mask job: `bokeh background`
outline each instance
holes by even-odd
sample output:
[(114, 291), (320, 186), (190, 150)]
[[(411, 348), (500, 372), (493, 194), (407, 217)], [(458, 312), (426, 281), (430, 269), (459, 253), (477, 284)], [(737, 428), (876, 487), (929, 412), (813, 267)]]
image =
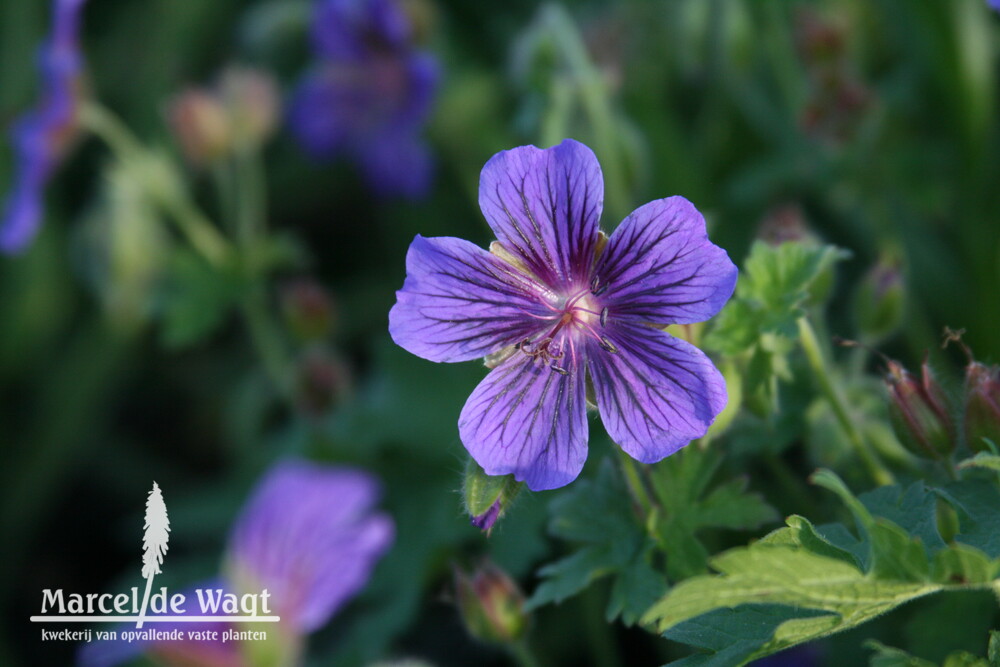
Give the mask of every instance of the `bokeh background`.
[[(217, 307), (212, 285), (187, 275), (156, 235), (122, 240), (100, 223), (109, 152), (95, 139), (83, 139), (49, 187), (44, 230), (26, 254), (0, 259), (0, 597), (0, 665), (71, 665), (73, 646), (41, 643), (27, 617), (36, 612), (42, 588), (112, 592), (138, 584), (143, 500), (153, 478), (163, 488), (173, 528), (162, 584), (179, 587), (215, 573), (231, 522), (253, 484), (275, 459), (293, 455), (363, 467), (379, 475), (399, 536), (364, 593), (312, 640), (311, 665), (352, 665), (392, 656), (418, 656), (441, 666), (507, 664), (504, 653), (467, 640), (447, 593), (452, 563), (475, 564), (486, 552), (531, 591), (534, 571), (564, 548), (545, 536), (546, 506), (557, 493), (526, 494), (488, 541), (464, 518), (458, 491), (465, 457), (455, 426), (462, 403), (484, 372), (478, 364), (436, 365), (412, 357), (390, 343), (386, 316), (403, 281), (405, 251), (414, 234), (462, 236), (485, 246), (491, 236), (475, 202), (479, 169), (494, 152), (523, 144), (550, 145), (569, 135), (593, 147), (603, 165), (607, 186), (603, 224), (608, 231), (631, 209), (651, 199), (680, 193), (706, 214), (712, 238), (739, 264), (755, 237), (811, 234), (852, 253), (837, 269), (827, 328), (834, 334), (857, 338), (861, 281), (877, 264), (903, 282), (906, 307), (879, 347), (914, 366), (928, 349), (935, 360), (961, 361), (958, 351), (940, 351), (941, 327), (965, 328), (965, 341), (982, 360), (1000, 360), (1000, 122), (997, 91), (1000, 20), (981, 0), (751, 0), (650, 0), (569, 2), (559, 5), (424, 0), (407, 4), (423, 47), (437, 57), (442, 77), (425, 134), (436, 162), (433, 188), (421, 199), (376, 198), (350, 162), (310, 160), (282, 124), (264, 152), (269, 229), (289, 256), (260, 279), (264, 303), (279, 322), (297, 293), (326, 291), (331, 327), (319, 346), (291, 348), (298, 378), (291, 398), (275, 392), (238, 312)], [(142, 141), (178, 156), (167, 118), (168, 101), (186, 86), (210, 84), (228, 64), (250, 65), (275, 75), (284, 95), (293, 90), (311, 59), (306, 32), (311, 4), (286, 0), (89, 0), (82, 37), (91, 93), (122, 117)], [(677, 649), (641, 631), (603, 624), (603, 591), (538, 611), (533, 632), (540, 653), (551, 665), (657, 665)], [(5, 127), (36, 98), (35, 50), (48, 29), (49, 2), (0, 0), (0, 126)], [(968, 619), (971, 651), (996, 610), (988, 598), (956, 596), (956, 613)], [(914, 621), (885, 627), (888, 642), (902, 633), (934, 652), (933, 629), (920, 626), (918, 609), (907, 608)], [(169, 323), (163, 313), (177, 284), (205, 297)], [(216, 211), (211, 178), (193, 169), (185, 176), (200, 206)], [(859, 637), (835, 639), (838, 664), (859, 664)], [(12, 180), (12, 151), (0, 142), (0, 191)], [(595, 423), (589, 467), (611, 447)], [(132, 271), (115, 272), (108, 248), (114, 245)], [(219, 309), (219, 321), (202, 327), (186, 320)], [(959, 384), (958, 363), (943, 363), (944, 382)], [(768, 487), (768, 471), (749, 466), (755, 486)], [(804, 469), (793, 448), (782, 455)]]

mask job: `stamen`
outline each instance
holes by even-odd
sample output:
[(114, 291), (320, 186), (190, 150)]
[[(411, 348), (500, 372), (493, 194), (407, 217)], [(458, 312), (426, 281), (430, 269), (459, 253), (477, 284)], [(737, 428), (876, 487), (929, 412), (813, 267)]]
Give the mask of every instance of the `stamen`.
[(604, 336), (600, 336), (600, 344), (601, 348), (612, 354), (616, 354), (619, 350)]
[(600, 315), (600, 323), (602, 327), (606, 326), (609, 311), (609, 307), (604, 307)]
[(553, 365), (550, 365), (550, 369), (560, 374), (561, 375), (567, 375), (570, 373), (567, 369)]

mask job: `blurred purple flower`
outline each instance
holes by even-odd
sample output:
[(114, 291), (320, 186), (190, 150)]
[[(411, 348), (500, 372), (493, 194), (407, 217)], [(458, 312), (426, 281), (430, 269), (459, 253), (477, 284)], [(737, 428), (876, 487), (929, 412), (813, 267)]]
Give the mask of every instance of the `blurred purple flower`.
[(11, 131), (16, 163), (14, 180), (0, 216), (0, 251), (8, 254), (23, 251), (36, 235), (43, 213), (44, 188), (55, 168), (64, 155), (76, 129), (81, 84), (82, 60), (79, 48), (80, 13), (85, 0), (54, 0), (52, 32), (41, 48), (38, 57), (38, 64), (42, 79), (42, 95), (38, 105), (15, 121)]
[[(285, 645), (268, 649), (268, 656), (282, 655), (281, 664), (293, 664), (298, 659), (302, 639), (325, 623), (366, 584), (374, 567), (395, 538), (393, 520), (373, 509), (380, 492), (377, 481), (361, 471), (323, 466), (303, 461), (289, 461), (278, 465), (261, 482), (236, 521), (231, 532), (224, 565), (224, 580), (200, 586), (204, 588), (222, 588), (237, 594), (270, 592), (270, 612), (281, 617), (280, 628), (269, 633), (269, 640), (276, 638)], [(241, 667), (247, 664), (247, 654), (236, 642), (172, 641), (141, 645), (97, 641), (82, 648), (79, 663), (85, 667), (111, 667), (143, 651), (149, 651), (170, 665), (187, 665)], [(243, 629), (239, 625), (159, 622), (153, 627), (164, 630)], [(186, 612), (200, 614), (194, 592), (189, 593)]]
[(738, 272), (724, 251), (707, 240), (704, 219), (682, 196), (653, 201), (632, 212), (608, 239), (599, 232), (598, 223), (603, 202), (603, 180), (599, 164), (589, 148), (571, 139), (553, 148), (522, 147), (496, 154), (482, 169), (479, 204), (498, 240), (489, 252), (458, 238), (415, 238), (407, 255), (407, 277), (388, 319), (394, 342), (420, 357), (437, 362), (457, 362), (500, 353), (487, 361), (496, 366), (471, 394), (459, 418), (460, 440), (488, 475), (511, 474), (534, 490), (557, 488), (576, 479), (586, 459), (588, 434), (585, 407), (589, 372), (601, 416), (610, 437), (637, 461), (656, 462), (704, 434), (727, 402), (724, 380), (708, 358), (695, 347), (660, 330), (661, 324), (701, 322), (715, 314), (731, 296)]
[(409, 19), (394, 0), (318, 0), (315, 8), (312, 39), (318, 61), (306, 75), (293, 97), (289, 114), (291, 128), (304, 148), (318, 158), (346, 157), (358, 164), (370, 188), (379, 195), (417, 197), (423, 195), (431, 185), (432, 159), (428, 148), (418, 135), (429, 114), (439, 77), (436, 62), (430, 55), (414, 50)]

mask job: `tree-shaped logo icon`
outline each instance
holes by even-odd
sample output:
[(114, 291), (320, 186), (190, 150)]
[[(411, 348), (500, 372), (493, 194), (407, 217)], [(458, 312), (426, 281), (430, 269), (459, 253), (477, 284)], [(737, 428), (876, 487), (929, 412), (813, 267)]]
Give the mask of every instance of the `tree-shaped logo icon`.
[(154, 482), (146, 503), (143, 544), (143, 558), (142, 575), (146, 580), (146, 586), (137, 624), (137, 629), (142, 627), (151, 591), (151, 587), (154, 575), (159, 574), (164, 555), (168, 549), (169, 531), (169, 521), (166, 507), (159, 486)]

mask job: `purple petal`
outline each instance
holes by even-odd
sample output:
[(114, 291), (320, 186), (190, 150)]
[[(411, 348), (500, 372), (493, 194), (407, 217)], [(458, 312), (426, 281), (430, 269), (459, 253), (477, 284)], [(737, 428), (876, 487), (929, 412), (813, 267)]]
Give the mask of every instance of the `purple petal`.
[(711, 243), (707, 237), (704, 219), (691, 203), (682, 197), (672, 197), (651, 202), (632, 212), (611, 236), (595, 270), (596, 279), (607, 291), (602, 301), (609, 305), (609, 318), (624, 317), (638, 322), (679, 323), (702, 322), (717, 313), (733, 293), (738, 271), (723, 249)]
[(377, 482), (365, 473), (353, 470), (332, 468), (304, 462), (287, 462), (277, 466), (262, 482), (235, 525), (230, 539), (227, 563), (235, 588), (245, 584), (252, 592), (266, 587), (271, 593), (275, 611), (285, 624), (304, 634), (319, 628), (366, 583), (374, 566), (393, 541), (393, 522), (385, 515), (371, 512), (379, 492)]
[(410, 132), (397, 132), (379, 135), (366, 145), (358, 157), (369, 186), (374, 193), (383, 197), (400, 196), (413, 199), (425, 195), (431, 186), (433, 171), (433, 163), (430, 150), (424, 142)]
[(508, 251), (517, 256), (534, 274), (551, 287), (572, 287), (588, 280), (598, 234), (598, 225), (603, 203), (603, 177), (597, 160), (590, 148), (568, 138), (556, 147), (542, 150), (530, 145), (500, 152), (488, 161), (481, 173), (479, 196), (480, 207), (498, 239)]
[(618, 322), (605, 328), (606, 336), (616, 350), (612, 353), (595, 345), (588, 358), (602, 420), (611, 438), (634, 458), (643, 463), (653, 463), (675, 452), (692, 440), (703, 435), (727, 403), (726, 387), (722, 376), (705, 354), (693, 346), (658, 329)]
[(43, 182), (21, 174), (6, 201), (0, 221), (0, 251), (7, 253), (16, 253), (22, 251), (34, 239), (42, 219), (43, 203)]
[(551, 489), (566, 485), (578, 476), (586, 460), (588, 436), (585, 407), (585, 382), (582, 368), (568, 368), (566, 373), (558, 373), (550, 367), (536, 365), (531, 358), (518, 353), (490, 372), (474, 391), (464, 406), (459, 419), (460, 437), (467, 450), (488, 475), (514, 474), (517, 481), (524, 481), (533, 490)]
[(44, 188), (49, 177), (62, 158), (75, 131), (79, 81), (82, 59), (78, 45), (80, 14), (84, 0), (58, 0), (55, 4), (51, 34), (39, 51), (38, 65), (43, 85), (42, 98), (36, 108), (23, 115), (13, 126), (12, 141), (15, 148), (17, 174), (12, 192), (8, 195), (0, 222), (0, 252), (15, 253), (24, 250), (35, 236), (42, 216)]
[(389, 331), (394, 341), (409, 352), (434, 362), (466, 361), (484, 356), (521, 341), (539, 330), (539, 318), (544, 312), (541, 300), (543, 289), (508, 264), (468, 241), (450, 237), (426, 238), (417, 235), (406, 254), (407, 277), (389, 316)]
[(393, 0), (322, 0), (316, 4), (312, 25), (312, 36), (314, 47), (321, 57), (336, 59), (360, 59), (370, 55), (374, 48), (399, 48), (405, 45), (410, 36), (410, 26), (407, 17)]

